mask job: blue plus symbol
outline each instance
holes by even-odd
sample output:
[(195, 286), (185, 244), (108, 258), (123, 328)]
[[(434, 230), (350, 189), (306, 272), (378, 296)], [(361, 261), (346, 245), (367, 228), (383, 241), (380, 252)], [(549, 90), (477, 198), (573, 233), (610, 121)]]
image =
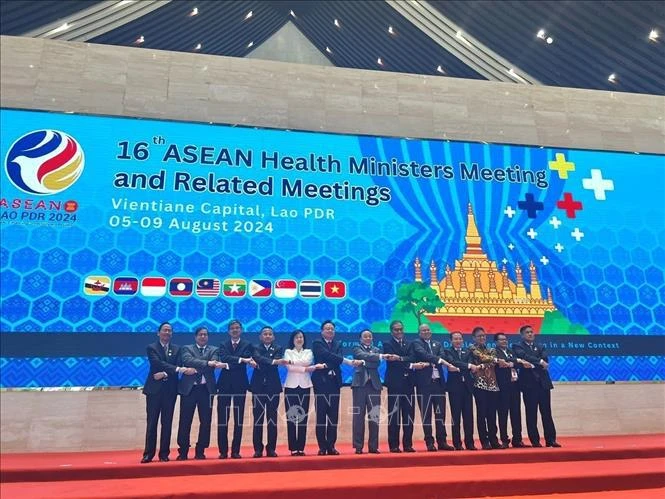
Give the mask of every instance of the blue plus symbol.
[(542, 202), (534, 200), (534, 195), (528, 192), (525, 196), (525, 200), (523, 202), (522, 200), (518, 201), (518, 208), (524, 211), (526, 211), (529, 218), (536, 218), (538, 211), (542, 211), (544, 209), (544, 205)]

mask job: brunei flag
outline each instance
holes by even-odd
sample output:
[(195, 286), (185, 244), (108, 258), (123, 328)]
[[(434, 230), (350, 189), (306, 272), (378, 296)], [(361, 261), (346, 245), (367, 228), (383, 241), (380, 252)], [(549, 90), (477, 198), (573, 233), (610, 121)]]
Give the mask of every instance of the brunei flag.
[(84, 293), (88, 295), (96, 296), (100, 296), (105, 295), (110, 292), (111, 285), (111, 281), (110, 277), (106, 276), (89, 276), (85, 278), (84, 285)]

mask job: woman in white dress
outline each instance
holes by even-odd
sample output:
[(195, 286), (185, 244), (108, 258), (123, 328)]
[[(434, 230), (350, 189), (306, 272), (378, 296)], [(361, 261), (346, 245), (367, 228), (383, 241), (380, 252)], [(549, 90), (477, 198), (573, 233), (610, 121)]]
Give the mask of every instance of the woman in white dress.
[(301, 330), (296, 330), (291, 334), (287, 348), (284, 353), (284, 359), (288, 361), (287, 367), (288, 371), (284, 386), (284, 394), (286, 413), (286, 419), (289, 449), (292, 456), (305, 456), (304, 450), (306, 439), (308, 417), (310, 402), (310, 393), (312, 385), (311, 374), (314, 370), (326, 368), (323, 364), (314, 365), (312, 351), (305, 348), (305, 336)]

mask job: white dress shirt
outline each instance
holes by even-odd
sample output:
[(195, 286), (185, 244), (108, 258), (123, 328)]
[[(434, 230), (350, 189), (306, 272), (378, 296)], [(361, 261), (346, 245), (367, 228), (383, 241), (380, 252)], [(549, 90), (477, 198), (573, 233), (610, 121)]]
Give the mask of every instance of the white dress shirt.
[(299, 351), (295, 349), (286, 349), (283, 358), (291, 362), (286, 365), (288, 371), (283, 388), (310, 388), (313, 386), (311, 380), (311, 373), (306, 372), (306, 367), (313, 364), (313, 352), (309, 349), (303, 349)]

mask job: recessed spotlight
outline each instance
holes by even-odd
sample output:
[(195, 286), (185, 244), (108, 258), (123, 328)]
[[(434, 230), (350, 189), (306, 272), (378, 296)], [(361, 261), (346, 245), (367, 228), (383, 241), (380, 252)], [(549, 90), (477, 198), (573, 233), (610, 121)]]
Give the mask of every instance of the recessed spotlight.
[(392, 35), (395, 35), (396, 33), (393, 27), (394, 26), (389, 26), (388, 29), (388, 33)]
[(326, 52), (330, 54), (332, 54), (332, 50), (327, 46), (326, 45), (325, 50)]
[(653, 42), (655, 42), (658, 40), (659, 36), (659, 34), (657, 30), (656, 29), (652, 29), (650, 32), (649, 36), (649, 40)]
[(546, 31), (544, 29), (540, 29), (537, 33), (537, 37), (541, 39), (545, 39), (546, 35)]
[(140, 44), (144, 43), (145, 39), (143, 35), (140, 35), (135, 41), (136, 44)]
[(290, 15), (294, 18), (296, 18), (296, 15), (293, 10), (290, 10)]
[(72, 27), (74, 23), (70, 24), (66, 22), (51, 30), (46, 34), (49, 35), (53, 35), (67, 30)]
[(616, 83), (617, 79), (617, 75), (614, 73), (610, 74), (607, 79), (609, 80), (608, 81), (612, 83)]
[(546, 38), (546, 43), (548, 44), (552, 44), (554, 40), (553, 39), (551, 36)]
[(380, 57), (378, 58), (377, 59), (377, 64), (383, 66), (384, 63), (383, 62), (381, 57)]
[(334, 19), (334, 22), (333, 23), (336, 27), (341, 28), (340, 21), (339, 23), (338, 19)]
[(441, 65), (438, 65), (436, 69), (436, 71), (442, 74), (445, 74), (445, 70), (443, 69)]
[(250, 19), (253, 15), (253, 11), (249, 11), (245, 17), (244, 19), (246, 20)]
[(202, 49), (202, 45), (203, 44), (199, 43), (194, 47), (194, 50), (198, 50), (197, 51)]
[(190, 13), (189, 14), (190, 18), (191, 17), (195, 16), (199, 14), (199, 11), (197, 7), (194, 7)]
[(250, 41), (247, 46), (247, 48), (251, 48), (254, 44), (253, 41)]

